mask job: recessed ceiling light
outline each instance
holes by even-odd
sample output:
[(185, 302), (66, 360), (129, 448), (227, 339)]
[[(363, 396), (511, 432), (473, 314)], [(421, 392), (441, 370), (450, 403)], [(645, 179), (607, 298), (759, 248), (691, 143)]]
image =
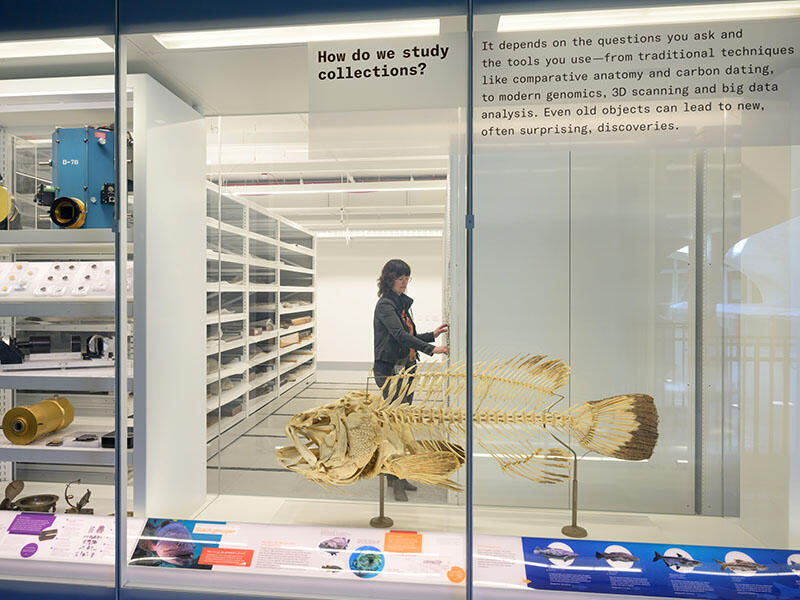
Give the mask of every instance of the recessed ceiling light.
[(153, 37), (166, 49), (178, 49), (295, 44), (315, 42), (407, 37), (432, 36), (438, 35), (440, 30), (440, 19), (415, 20), (299, 26), (216, 30), (154, 34)]
[(68, 38), (4, 42), (0, 42), (0, 59), (77, 55), (92, 54), (113, 53), (114, 49), (98, 37), (85, 37), (81, 38)]
[(709, 4), (688, 6), (645, 7), (641, 8), (520, 14), (514, 15), (500, 15), (497, 28), (497, 32), (530, 31), (555, 30), (660, 24), (705, 22), (794, 17), (800, 15), (800, 1), (787, 1)]

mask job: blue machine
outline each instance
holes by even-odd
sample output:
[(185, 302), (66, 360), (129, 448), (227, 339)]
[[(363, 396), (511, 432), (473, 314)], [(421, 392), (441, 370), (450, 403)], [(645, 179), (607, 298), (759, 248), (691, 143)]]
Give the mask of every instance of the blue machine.
[(100, 128), (86, 127), (82, 128), (60, 128), (55, 130), (52, 137), (53, 186), (40, 191), (36, 200), (50, 209), (50, 215), (54, 228), (112, 228), (114, 217), (114, 131)]

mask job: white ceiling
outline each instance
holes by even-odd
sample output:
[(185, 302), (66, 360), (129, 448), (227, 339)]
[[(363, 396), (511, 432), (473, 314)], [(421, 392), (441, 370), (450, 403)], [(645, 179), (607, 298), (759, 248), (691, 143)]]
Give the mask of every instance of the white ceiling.
[[(230, 183), (329, 182), (351, 182), (363, 179), (398, 181), (397, 187), (413, 185), (413, 179), (446, 179), (449, 161), (457, 136), (464, 133), (463, 115), (456, 109), (387, 110), (308, 114), (307, 46), (303, 45), (228, 49), (166, 50), (149, 35), (128, 36), (128, 73), (148, 73), (208, 117), (208, 175)], [(256, 200), (315, 230), (346, 227), (442, 229), (446, 195), (445, 190), (306, 194), (252, 196)], [(56, 100), (50, 110), (39, 110), (35, 117), (21, 109), (15, 112), (1, 111), (0, 124), (9, 127), (29, 126), (31, 133), (41, 134), (51, 127), (104, 123), (112, 121), (111, 98), (90, 98), (85, 106), (59, 106)], [(22, 59), (0, 63), (0, 78), (5, 79), (113, 73), (113, 54)]]

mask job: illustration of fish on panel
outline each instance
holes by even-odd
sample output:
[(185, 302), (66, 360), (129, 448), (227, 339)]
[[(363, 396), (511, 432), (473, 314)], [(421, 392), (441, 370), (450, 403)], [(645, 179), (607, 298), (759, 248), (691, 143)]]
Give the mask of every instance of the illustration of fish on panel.
[(563, 548), (550, 546), (543, 548), (537, 546), (534, 550), (534, 554), (541, 555), (549, 559), (553, 560), (568, 561), (576, 558), (580, 555), (574, 551)]
[(626, 552), (595, 552), (595, 557), (599, 560), (603, 559), (611, 561), (620, 562), (638, 562), (639, 558), (630, 554)]
[(714, 559), (716, 563), (720, 565), (720, 570), (729, 570), (732, 572), (748, 572), (753, 573), (761, 571), (768, 570), (768, 566), (752, 561), (737, 558), (728, 562)]
[(702, 562), (691, 558), (682, 554), (678, 553), (674, 555), (662, 555), (656, 551), (653, 560), (655, 562), (662, 560), (667, 566), (680, 568), (681, 567), (696, 567), (702, 565)]
[[(387, 379), (380, 396), (354, 390), (338, 400), (294, 415), (286, 425), (286, 435), (292, 445), (276, 449), (278, 463), (323, 486), (349, 485), (382, 473), (458, 491), (462, 488), (449, 477), (464, 464), (465, 455), (462, 443), (468, 426), (474, 426), (476, 443), (494, 458), (504, 473), (547, 485), (570, 479), (572, 456), (565, 448), (554, 447), (550, 432), (569, 436), (586, 450), (622, 460), (638, 461), (650, 458), (658, 438), (658, 413), (652, 397), (645, 394), (624, 394), (586, 402), (560, 410), (552, 410), (560, 397), (555, 392), (569, 381), (569, 367), (560, 360), (528, 355), (502, 360), (475, 363), (473, 370), (473, 421), (467, 424), (465, 405), (466, 374), (463, 363), (427, 362)], [(414, 403), (403, 405), (402, 400), (414, 393)]]

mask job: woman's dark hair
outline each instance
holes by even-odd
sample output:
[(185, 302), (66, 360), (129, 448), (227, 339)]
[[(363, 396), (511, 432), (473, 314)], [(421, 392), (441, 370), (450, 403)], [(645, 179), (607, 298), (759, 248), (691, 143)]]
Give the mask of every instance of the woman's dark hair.
[(395, 280), (404, 276), (410, 276), (411, 271), (409, 265), (404, 261), (400, 259), (390, 259), (383, 267), (380, 275), (377, 281), (378, 289), (378, 296), (382, 297), (391, 289)]

